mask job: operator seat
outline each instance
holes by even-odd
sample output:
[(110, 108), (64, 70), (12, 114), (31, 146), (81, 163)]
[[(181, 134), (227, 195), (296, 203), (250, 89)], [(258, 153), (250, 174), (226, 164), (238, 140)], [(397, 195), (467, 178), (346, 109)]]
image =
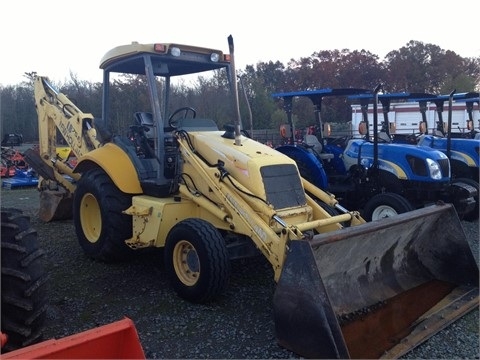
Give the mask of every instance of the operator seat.
[(382, 142), (391, 143), (392, 141), (389, 135), (384, 131), (380, 131), (378, 134), (378, 139), (384, 141)]
[(434, 130), (433, 131), (433, 135), (437, 137), (444, 137), (444, 135), (440, 130), (436, 129)]
[(308, 147), (314, 150), (314, 151), (320, 158), (321, 159), (326, 161), (330, 160), (334, 158), (334, 154), (328, 153), (322, 153), (323, 149), (323, 146), (316, 136), (311, 134), (307, 134), (306, 136), (305, 134), (305, 142)]

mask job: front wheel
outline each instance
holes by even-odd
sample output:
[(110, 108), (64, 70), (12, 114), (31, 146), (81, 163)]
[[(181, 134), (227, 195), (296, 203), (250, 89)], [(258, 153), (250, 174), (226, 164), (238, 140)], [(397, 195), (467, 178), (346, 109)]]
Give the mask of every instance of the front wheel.
[(393, 216), (410, 211), (414, 210), (414, 208), (410, 202), (407, 199), (400, 195), (395, 193), (382, 193), (374, 196), (366, 203), (364, 207), (362, 217), (367, 221), (371, 221)]
[(214, 299), (226, 288), (230, 273), (230, 263), (225, 242), (218, 230), (209, 223), (200, 219), (187, 219), (174, 226), (167, 237), (164, 254), (166, 271), (173, 287), (179, 296), (189, 301), (197, 303), (205, 303)]
[(73, 209), (73, 218), (77, 237), (80, 245), (88, 256), (100, 261), (111, 261), (126, 260), (134, 251), (125, 244), (125, 240), (132, 237), (132, 217), (121, 212), (131, 206), (131, 196), (120, 191), (102, 169), (94, 169), (83, 174), (79, 180), (74, 194)]

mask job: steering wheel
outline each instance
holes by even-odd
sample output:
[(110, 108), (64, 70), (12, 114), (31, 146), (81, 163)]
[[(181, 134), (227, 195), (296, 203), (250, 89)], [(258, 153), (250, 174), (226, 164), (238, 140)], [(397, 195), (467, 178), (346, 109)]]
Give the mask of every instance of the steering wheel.
[[(190, 117), (195, 118), (196, 116), (196, 110), (191, 107), (182, 107), (176, 110), (169, 116), (168, 121), (169, 126), (173, 128), (176, 128), (179, 120), (181, 119), (185, 119), (190, 112), (193, 115)], [(183, 116), (177, 116), (177, 115), (182, 112), (183, 112)]]
[(328, 139), (327, 142), (328, 145), (332, 145), (337, 146), (344, 148), (345, 148), (348, 142), (352, 137), (347, 135), (348, 136), (342, 136)]
[(419, 139), (422, 134), (423, 133), (414, 133), (406, 135), (405, 139), (407, 143), (416, 145), (417, 144)]

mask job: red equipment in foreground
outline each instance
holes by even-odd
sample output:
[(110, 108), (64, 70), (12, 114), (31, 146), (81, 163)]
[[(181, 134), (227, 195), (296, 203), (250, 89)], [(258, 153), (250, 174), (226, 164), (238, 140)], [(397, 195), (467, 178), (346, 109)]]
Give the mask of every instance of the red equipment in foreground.
[(60, 339), (55, 339), (49, 340), (3, 354), (1, 359), (145, 359), (145, 357), (136, 329), (132, 320), (127, 317), (122, 320), (118, 321)]

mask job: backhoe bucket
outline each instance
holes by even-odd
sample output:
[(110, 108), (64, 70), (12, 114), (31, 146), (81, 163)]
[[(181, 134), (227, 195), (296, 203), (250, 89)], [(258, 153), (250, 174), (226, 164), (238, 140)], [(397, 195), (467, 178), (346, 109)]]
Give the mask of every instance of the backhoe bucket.
[(62, 189), (60, 187), (59, 190), (44, 190), (40, 192), (39, 217), (42, 221), (48, 222), (58, 220), (62, 220), (71, 219), (73, 215), (73, 196)]
[[(41, 189), (40, 196), (39, 217), (42, 221), (47, 222), (58, 220), (72, 219), (73, 214), (72, 206), (73, 204), (72, 193), (67, 192), (64, 188), (57, 186), (58, 190), (48, 189)], [(32, 149), (27, 149), (24, 154), (25, 158), (30, 166), (42, 177), (47, 180), (56, 181), (55, 173), (52, 167), (49, 166), (43, 161), (38, 153)]]
[(479, 306), (479, 268), (466, 239), (465, 234), (455, 210), (450, 203), (428, 207), (387, 218), (315, 236), (309, 241), (290, 241), (288, 253), (274, 296), (274, 311), (276, 335), (280, 345), (306, 358), (398, 358), (406, 353), (466, 313)]

